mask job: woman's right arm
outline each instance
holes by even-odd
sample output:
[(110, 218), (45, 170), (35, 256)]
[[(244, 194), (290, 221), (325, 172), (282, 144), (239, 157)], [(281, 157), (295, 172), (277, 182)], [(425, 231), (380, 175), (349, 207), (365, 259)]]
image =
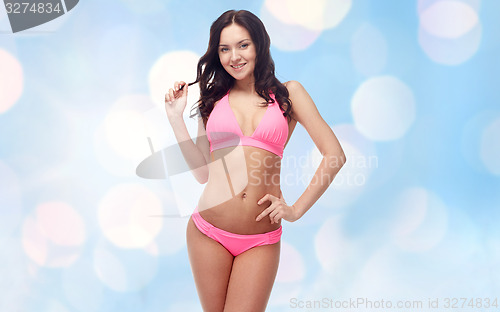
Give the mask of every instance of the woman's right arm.
[[(201, 118), (199, 119), (198, 134), (195, 145), (189, 134), (183, 118), (183, 112), (186, 106), (188, 87), (187, 83), (180, 81), (182, 82), (175, 82), (174, 89), (171, 88), (165, 96), (165, 107), (168, 119), (173, 129), (177, 141), (186, 162), (197, 181), (202, 184), (206, 183), (208, 180), (209, 147), (204, 128), (203, 123)], [(181, 85), (185, 85), (183, 89), (179, 90)]]

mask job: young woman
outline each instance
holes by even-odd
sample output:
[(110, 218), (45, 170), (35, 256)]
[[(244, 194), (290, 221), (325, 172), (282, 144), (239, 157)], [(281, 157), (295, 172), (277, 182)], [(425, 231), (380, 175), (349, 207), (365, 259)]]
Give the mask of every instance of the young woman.
[[(222, 14), (211, 26), (208, 50), (198, 63), (197, 80), (190, 84), (180, 81), (175, 83), (165, 96), (167, 115), (185, 158), (199, 183), (207, 183), (187, 227), (187, 245), (190, 262), (199, 297), (204, 311), (265, 311), (276, 275), (280, 255), (281, 219), (291, 222), (298, 220), (322, 195), (345, 162), (345, 155), (334, 133), (320, 115), (312, 99), (298, 81), (292, 81), (282, 84), (275, 76), (274, 63), (270, 55), (270, 39), (261, 21), (252, 12), (231, 10)], [(324, 157), (307, 189), (294, 204), (288, 205), (283, 197), (280, 186), (280, 167), (283, 151), (298, 121), (304, 127)], [(196, 144), (191, 140), (182, 117), (186, 104), (188, 85), (200, 83), (200, 99), (197, 107), (200, 118)]]

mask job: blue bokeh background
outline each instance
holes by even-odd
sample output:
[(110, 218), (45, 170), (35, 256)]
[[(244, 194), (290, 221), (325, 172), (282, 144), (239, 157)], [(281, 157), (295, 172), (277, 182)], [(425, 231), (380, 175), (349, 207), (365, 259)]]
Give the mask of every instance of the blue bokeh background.
[[(81, 2), (61, 18), (20, 33), (12, 34), (4, 6), (0, 10), (0, 311), (201, 311), (189, 264), (185, 242), (186, 209), (193, 208), (202, 190), (190, 173), (164, 179), (146, 179), (136, 176), (136, 165), (151, 154), (148, 137), (157, 151), (176, 142), (162, 106), (163, 93), (178, 79), (194, 80), (196, 61), (207, 49), (210, 24), (227, 9), (247, 9), (262, 18), (270, 35), (277, 76), (281, 81), (296, 80), (304, 85), (326, 122), (331, 126), (350, 159), (331, 186), (303, 218), (294, 223), (284, 222), (280, 268), (267, 311), (310, 311), (331, 308), (322, 301), (306, 309), (306, 305), (325, 298), (340, 302), (358, 298), (396, 302), (419, 301), (424, 305), (412, 310), (428, 310), (428, 299), (440, 298), (441, 309), (449, 298), (482, 298), (482, 309), (476, 300), (464, 308), (469, 311), (482, 310), (487, 297), (493, 305), (500, 292), (500, 137), (500, 94), (497, 82), (500, 69), (499, 2), (494, 0), (392, 0), (312, 1), (306, 5), (299, 1), (182, 1), (90, 0)], [(284, 154), (282, 191), (288, 203), (293, 203), (303, 193), (318, 163), (319, 154), (306, 130), (298, 124)], [(185, 120), (191, 135), (196, 136), (196, 122), (186, 116)], [(190, 87), (190, 105), (195, 104), (197, 91), (196, 86)]]

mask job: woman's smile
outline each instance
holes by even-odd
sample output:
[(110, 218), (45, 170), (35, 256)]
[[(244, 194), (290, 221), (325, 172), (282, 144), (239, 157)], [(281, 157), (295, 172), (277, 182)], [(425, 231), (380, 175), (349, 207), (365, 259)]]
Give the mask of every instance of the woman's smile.
[(246, 63), (241, 63), (243, 64), (235, 65), (231, 65), (232, 68), (236, 71), (240, 71)]

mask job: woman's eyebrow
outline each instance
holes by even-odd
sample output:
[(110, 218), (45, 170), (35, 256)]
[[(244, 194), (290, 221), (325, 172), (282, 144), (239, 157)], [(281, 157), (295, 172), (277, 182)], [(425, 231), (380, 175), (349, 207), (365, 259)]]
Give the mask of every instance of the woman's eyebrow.
[[(240, 41), (236, 44), (239, 44), (246, 40), (251, 40), (249, 39), (244, 39)], [(229, 46), (226, 44), (219, 44), (219, 48), (221, 46)]]

